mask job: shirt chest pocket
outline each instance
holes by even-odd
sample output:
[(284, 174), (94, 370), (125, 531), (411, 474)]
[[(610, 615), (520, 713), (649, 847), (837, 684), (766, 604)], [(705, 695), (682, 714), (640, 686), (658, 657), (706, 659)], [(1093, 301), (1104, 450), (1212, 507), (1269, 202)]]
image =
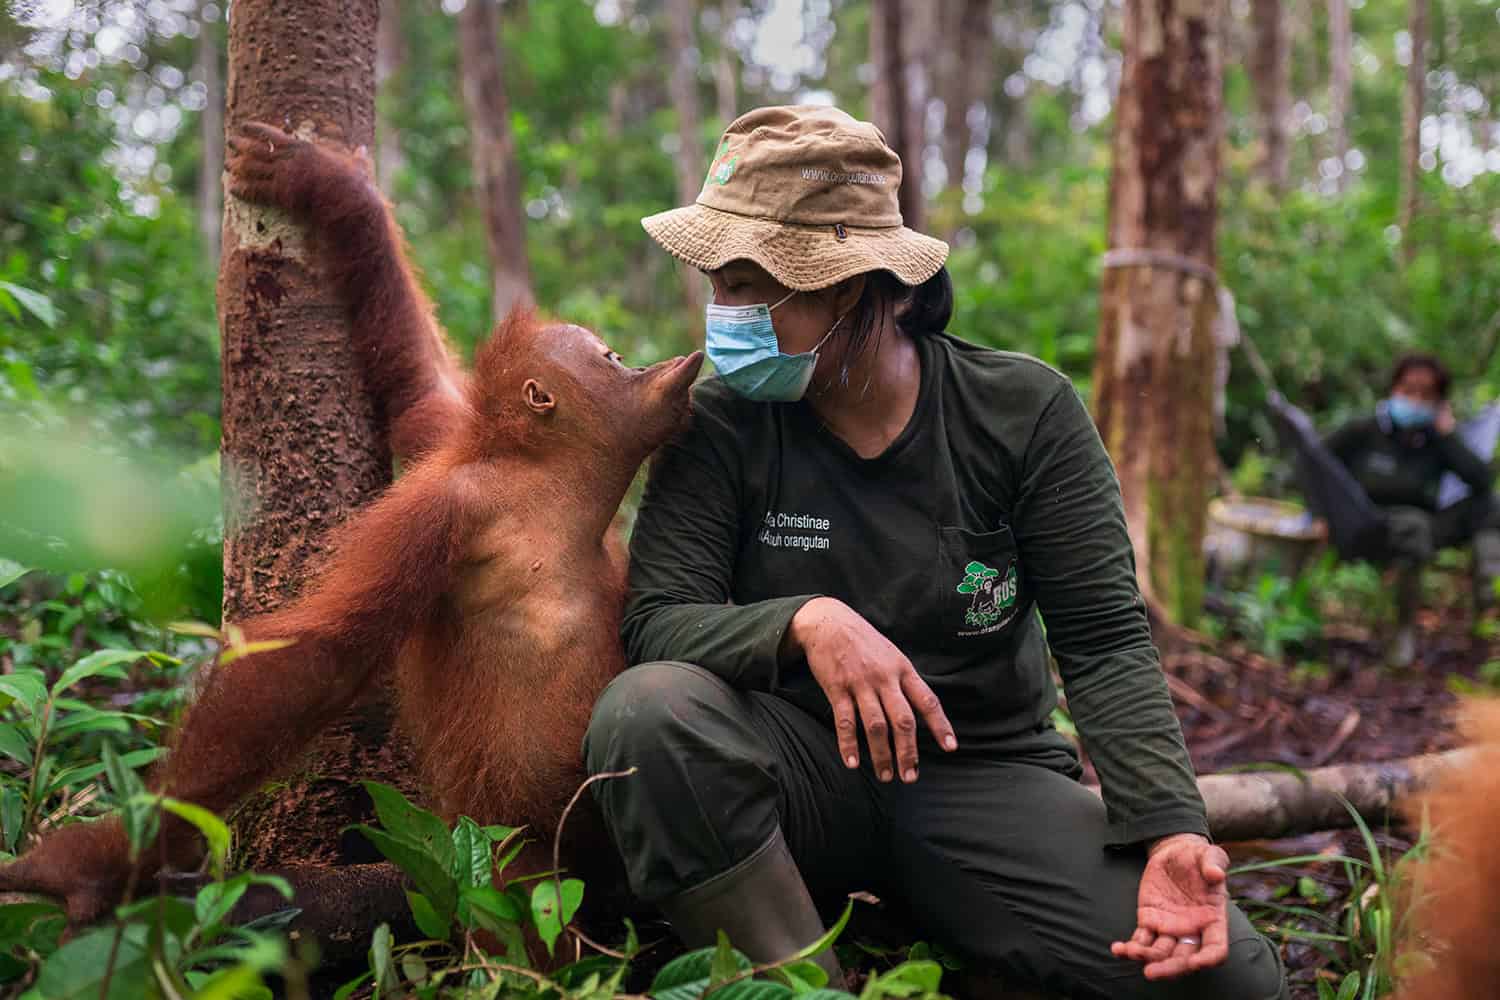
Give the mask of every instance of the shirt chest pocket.
[(936, 613), (934, 641), (945, 647), (971, 652), (1008, 642), (1026, 607), (1024, 580), (1015, 539), (1009, 527), (986, 532), (972, 532), (959, 527), (938, 527), (934, 606)]

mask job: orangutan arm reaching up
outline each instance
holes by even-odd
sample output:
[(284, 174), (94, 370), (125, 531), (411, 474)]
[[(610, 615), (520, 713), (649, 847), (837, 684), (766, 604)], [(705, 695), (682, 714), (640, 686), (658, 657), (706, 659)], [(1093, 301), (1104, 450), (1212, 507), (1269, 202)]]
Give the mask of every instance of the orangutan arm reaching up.
[(384, 199), (357, 158), (303, 140), (266, 124), (250, 123), (229, 139), (226, 161), (228, 192), (242, 199), (280, 208), (312, 226), (321, 263), (347, 305), (364, 377), (382, 412), (394, 453), (405, 461), (416, 460), (455, 430), (465, 406), (465, 376), (454, 359), (429, 300), (416, 280), (399, 227)]

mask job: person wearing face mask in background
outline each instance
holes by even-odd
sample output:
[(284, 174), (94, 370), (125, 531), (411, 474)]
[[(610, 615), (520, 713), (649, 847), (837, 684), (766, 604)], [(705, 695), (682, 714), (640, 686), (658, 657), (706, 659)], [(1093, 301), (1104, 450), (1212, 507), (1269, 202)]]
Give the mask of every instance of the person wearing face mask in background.
[[(1420, 600), (1420, 570), (1440, 549), (1472, 543), (1474, 559), (1473, 577), (1476, 608), (1482, 609), (1494, 601), (1493, 580), (1500, 575), (1500, 510), (1492, 494), (1493, 471), (1462, 440), (1449, 402), (1450, 374), (1438, 359), (1428, 354), (1411, 354), (1399, 359), (1392, 372), (1387, 397), (1377, 405), (1375, 415), (1353, 420), (1326, 438), (1326, 446), (1347, 468), (1386, 517), (1385, 536), (1379, 548), (1397, 572), (1398, 630), (1389, 656), (1394, 665), (1405, 666), (1414, 661), (1416, 650), (1414, 615)], [(1472, 491), (1466, 499), (1439, 510), (1439, 484), (1450, 471), (1464, 481)]]
[[(1278, 953), (1225, 896), (1226, 853), (1209, 841), (1204, 809), (1148, 628), (1114, 472), (1082, 399), (1063, 375), (1030, 357), (977, 347), (945, 331), (954, 310), (946, 244), (903, 227), (897, 199), (902, 164), (876, 128), (829, 107), (759, 108), (729, 125), (695, 204), (642, 220), (657, 243), (710, 278), (705, 349), (718, 374), (696, 386), (692, 428), (654, 461), (632, 538), (630, 581), (621, 632), (631, 666), (599, 697), (584, 747), (590, 773), (637, 772), (592, 786), (638, 898), (659, 906), (688, 945), (711, 945), (720, 929), (755, 962), (780, 960), (819, 938), (824, 926), (814, 902), (870, 889), (911, 915), (920, 934), (1020, 980), (1079, 998), (1285, 997)], [(1052, 725), (1054, 656), (1066, 687), (1070, 710), (1102, 783), (1102, 800), (1081, 785), (1077, 751)], [(838, 983), (838, 963), (827, 953), (819, 960)]]

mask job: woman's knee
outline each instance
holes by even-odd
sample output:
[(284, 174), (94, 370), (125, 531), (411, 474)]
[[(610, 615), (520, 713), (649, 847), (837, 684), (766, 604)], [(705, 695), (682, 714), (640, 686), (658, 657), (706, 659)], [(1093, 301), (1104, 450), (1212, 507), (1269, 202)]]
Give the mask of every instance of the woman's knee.
[(706, 669), (687, 663), (663, 660), (630, 667), (613, 680), (596, 701), (583, 746), (589, 772), (616, 770), (638, 763), (638, 759), (664, 746), (685, 747), (707, 737), (703, 724), (707, 718), (724, 716), (742, 696)]

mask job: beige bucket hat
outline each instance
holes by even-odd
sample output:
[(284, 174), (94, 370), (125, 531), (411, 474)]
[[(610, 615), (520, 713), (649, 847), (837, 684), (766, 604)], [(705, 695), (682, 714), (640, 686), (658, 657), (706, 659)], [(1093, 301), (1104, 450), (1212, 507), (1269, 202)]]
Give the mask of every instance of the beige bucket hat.
[(947, 259), (948, 244), (904, 227), (897, 198), (903, 166), (878, 129), (832, 107), (781, 106), (756, 109), (736, 119), (725, 131), (695, 204), (646, 217), (641, 224), (670, 254), (699, 269), (713, 271), (738, 258), (756, 262), (788, 289), (807, 291), (828, 287), (856, 274), (884, 269), (911, 286), (933, 277)]

